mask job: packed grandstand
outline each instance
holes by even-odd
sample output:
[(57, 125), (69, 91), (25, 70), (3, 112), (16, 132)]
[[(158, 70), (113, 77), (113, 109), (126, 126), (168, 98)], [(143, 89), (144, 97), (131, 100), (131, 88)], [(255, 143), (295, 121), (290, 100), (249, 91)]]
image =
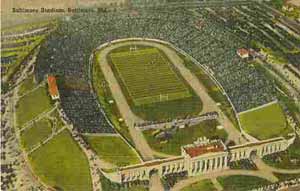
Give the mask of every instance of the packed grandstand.
[[(212, 74), (221, 84), (232, 102), (237, 112), (241, 112), (256, 107), (274, 100), (274, 88), (269, 80), (258, 72), (250, 65), (246, 64), (236, 53), (237, 48), (246, 47), (246, 42), (234, 35), (217, 22), (211, 18), (207, 10), (198, 11), (199, 17), (196, 17), (189, 12), (183, 9), (177, 9), (173, 11), (155, 10), (155, 15), (152, 9), (140, 11), (136, 9), (119, 12), (105, 12), (96, 14), (91, 17), (87, 15), (80, 16), (78, 15), (65, 19), (61, 24), (57, 31), (53, 32), (39, 54), (36, 75), (37, 79), (41, 81), (47, 73), (62, 75), (82, 81), (87, 87), (91, 81), (89, 67), (89, 59), (94, 49), (101, 44), (118, 39), (133, 37), (159, 39), (170, 43), (182, 50), (197, 60), (197, 62), (207, 68)], [(103, 109), (98, 104), (96, 97), (93, 92), (92, 87), (85, 89), (64, 87), (63, 83), (60, 84), (61, 93), (62, 107), (73, 124), (79, 128), (81, 132), (113, 132), (103, 113)]]

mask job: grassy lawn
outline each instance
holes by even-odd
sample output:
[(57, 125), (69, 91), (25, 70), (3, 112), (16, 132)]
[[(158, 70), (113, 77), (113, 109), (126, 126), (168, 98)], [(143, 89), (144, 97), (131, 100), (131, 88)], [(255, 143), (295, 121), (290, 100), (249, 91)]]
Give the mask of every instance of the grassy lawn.
[(50, 186), (55, 187), (59, 190), (74, 191), (92, 191), (92, 184), (90, 175), (88, 162), (86, 157), (77, 144), (73, 139), (68, 131), (65, 130), (62, 132), (40, 148), (32, 153), (29, 157), (31, 164), (36, 175), (38, 175), (41, 179), (44, 182)]
[[(159, 60), (155, 55), (153, 59), (147, 57), (147, 55), (139, 55), (139, 59), (126, 59), (126, 65), (136, 64), (140, 65), (138, 71), (132, 70), (128, 67), (122, 66), (123, 60), (116, 60), (116, 58), (111, 58), (110, 55), (128, 54), (128, 50), (130, 46), (125, 46), (117, 51), (112, 51), (107, 59), (121, 87), (122, 91), (126, 98), (133, 112), (138, 116), (145, 120), (154, 121), (166, 120), (172, 118), (180, 118), (185, 117), (188, 115), (197, 115), (202, 109), (202, 103), (199, 97), (194, 92), (189, 85), (183, 78), (177, 70), (172, 64), (166, 64), (170, 62), (165, 54), (158, 49), (154, 49), (155, 51), (150, 54), (159, 55)], [(148, 47), (145, 49), (142, 48), (138, 51), (143, 51), (154, 50)], [(154, 60), (158, 66), (153, 68), (153, 64), (149, 64)], [(139, 102), (145, 102), (145, 104), (136, 104), (136, 99)], [(156, 72), (152, 72), (157, 69), (160, 70)], [(142, 64), (137, 60), (142, 60)], [(147, 58), (145, 61), (141, 58)], [(120, 71), (120, 65), (122, 68)], [(142, 81), (146, 83), (141, 83)]]
[(295, 142), (285, 151), (266, 156), (263, 159), (268, 165), (273, 166), (278, 168), (289, 169), (300, 169), (300, 139), (298, 136), (295, 140)]
[(27, 92), (31, 90), (35, 87), (35, 85), (34, 81), (33, 76), (29, 76), (28, 78), (23, 81), (19, 89), (18, 95), (19, 93), (19, 95), (23, 95)]
[(266, 185), (271, 184), (269, 181), (258, 177), (249, 176), (235, 175), (233, 176), (226, 176), (217, 178), (217, 179), (224, 189), (224, 191), (247, 191), (251, 189)]
[(47, 119), (42, 119), (37, 122), (34, 123), (33, 126), (23, 131), (21, 135), (21, 140), (24, 147), (27, 151), (40, 142), (46, 139), (52, 132), (52, 126), (49, 120)]
[(140, 163), (140, 161), (138, 157), (134, 151), (119, 137), (107, 136), (86, 136), (85, 138), (94, 151), (102, 158), (106, 161), (116, 165), (117, 166), (123, 166)]
[(135, 105), (142, 105), (154, 103), (159, 102), (166, 100), (174, 100), (183, 98), (191, 96), (187, 88), (174, 71), (170, 65), (170, 61), (164, 56), (162, 56), (161, 52), (156, 48), (148, 48), (140, 50), (119, 52), (110, 54), (111, 61), (116, 69), (117, 73), (121, 79)]
[(119, 183), (112, 182), (108, 179), (105, 176), (101, 175), (100, 180), (101, 181), (102, 191), (148, 191), (150, 190), (146, 187), (148, 186), (144, 186), (136, 184), (135, 183), (134, 181), (129, 187), (123, 184), (119, 184)]
[(280, 136), (284, 136), (292, 132), (292, 130), (287, 124), (286, 119), (282, 110), (282, 109), (278, 103), (277, 103), (270, 105), (257, 110), (252, 111), (239, 115), (239, 116), (241, 123), (242, 128), (249, 134), (261, 140), (275, 137)]
[(40, 87), (34, 91), (26, 95), (19, 100), (17, 106), (17, 113), (16, 111), (17, 119), (17, 125), (20, 127), (40, 114), (45, 111), (51, 109), (51, 107), (52, 107), (50, 98), (48, 95), (47, 90), (45, 86)]
[(204, 180), (200, 181), (189, 186), (182, 189), (182, 191), (215, 191), (217, 190), (214, 186), (212, 182), (209, 180)]
[(224, 129), (220, 130), (217, 129), (218, 122), (216, 120), (212, 120), (210, 121), (206, 121), (194, 126), (183, 128), (185, 129), (178, 129), (166, 143), (162, 142), (153, 135), (154, 131), (156, 130), (151, 130), (143, 131), (144, 134), (150, 146), (155, 150), (164, 153), (172, 155), (180, 155), (181, 151), (180, 147), (183, 145), (190, 144), (194, 142), (197, 138), (205, 136), (208, 138), (212, 139), (216, 138), (220, 138), (225, 141), (226, 140), (228, 135)]

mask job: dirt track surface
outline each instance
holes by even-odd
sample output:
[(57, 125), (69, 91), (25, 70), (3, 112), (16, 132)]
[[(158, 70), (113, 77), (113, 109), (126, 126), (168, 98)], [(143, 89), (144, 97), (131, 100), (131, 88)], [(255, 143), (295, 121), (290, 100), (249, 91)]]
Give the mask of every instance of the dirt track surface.
[(152, 152), (152, 150), (144, 138), (142, 132), (134, 127), (134, 122), (141, 122), (142, 120), (135, 115), (131, 110), (123, 93), (122, 92), (121, 88), (114, 75), (113, 72), (106, 59), (107, 54), (113, 49), (123, 45), (124, 44), (119, 44), (115, 46), (111, 46), (106, 48), (100, 52), (98, 63), (99, 63), (105, 77), (112, 92), (113, 97), (115, 100), (121, 114), (125, 121), (125, 122), (129, 128), (129, 131), (132, 138), (135, 144), (136, 149), (140, 152), (144, 160), (153, 160), (154, 158)]
[[(116, 79), (111, 68), (107, 62), (106, 55), (112, 50), (119, 47), (128, 45), (132, 44), (132, 40), (131, 42), (125, 42), (112, 44), (104, 48), (100, 53), (98, 62), (99, 62), (102, 70), (112, 92), (114, 98), (119, 109), (121, 114), (129, 128), (130, 133), (135, 143), (137, 149), (141, 154), (145, 160), (150, 160), (154, 159), (152, 150), (146, 141), (141, 131), (133, 127), (135, 122), (141, 122), (142, 120), (132, 112), (122, 91), (121, 88)], [(205, 86), (198, 80), (196, 76), (183, 65), (183, 61), (177, 54), (174, 50), (156, 42), (148, 41), (135, 41), (134, 44), (141, 45), (146, 45), (155, 47), (163, 51), (171, 61), (181, 74), (184, 79), (189, 83), (191, 87), (200, 98), (203, 103), (203, 109), (201, 113), (204, 113), (213, 111), (217, 111), (221, 114), (220, 121), (229, 135), (229, 139), (234, 140), (237, 142), (240, 138), (240, 132), (235, 128), (231, 122), (222, 112), (218, 107), (215, 101), (207, 94)]]

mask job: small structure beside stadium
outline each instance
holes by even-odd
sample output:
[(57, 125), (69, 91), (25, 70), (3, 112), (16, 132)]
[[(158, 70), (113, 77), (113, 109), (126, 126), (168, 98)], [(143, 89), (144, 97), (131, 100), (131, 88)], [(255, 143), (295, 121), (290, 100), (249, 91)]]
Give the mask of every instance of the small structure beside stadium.
[(58, 100), (60, 98), (58, 89), (56, 81), (56, 77), (51, 75), (48, 75), (47, 78), (48, 86), (48, 90), (50, 95), (53, 101), (54, 100)]
[(249, 51), (248, 50), (244, 48), (241, 48), (237, 50), (237, 53), (242, 59), (249, 58)]

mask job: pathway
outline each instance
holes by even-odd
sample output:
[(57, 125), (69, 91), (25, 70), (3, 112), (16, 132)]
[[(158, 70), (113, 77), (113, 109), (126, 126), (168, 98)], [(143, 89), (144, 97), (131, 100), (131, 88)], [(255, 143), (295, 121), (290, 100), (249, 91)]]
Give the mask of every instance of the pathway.
[(213, 173), (205, 174), (189, 178), (181, 181), (175, 184), (171, 191), (179, 191), (186, 187), (190, 185), (198, 182), (202, 180), (208, 179), (212, 179), (216, 178), (220, 176), (229, 176), (238, 175), (253, 176), (262, 178), (267, 180), (273, 183), (279, 180), (274, 176), (274, 175), (267, 172), (262, 171), (246, 170), (227, 170), (218, 172)]
[(62, 128), (56, 132), (53, 133), (47, 138), (40, 143), (39, 143), (32, 148), (28, 153), (27, 151), (27, 155), (29, 155), (33, 152), (38, 149), (42, 146), (49, 142), (51, 140), (57, 135), (62, 132), (62, 131), (66, 129), (66, 127), (64, 127)]
[(2, 37), (5, 42), (6, 39), (13, 38), (21, 38), (26, 35), (32, 35), (39, 32), (42, 32), (48, 29), (48, 27), (42, 27), (44, 28), (39, 28), (31, 31), (27, 31), (23, 33), (22, 33), (13, 34), (5, 35)]
[[(42, 86), (45, 85), (45, 81), (41, 81), (43, 82), (39, 82), (41, 83), (37, 85), (37, 86), (23, 94), (23, 95), (18, 96), (18, 100), (19, 99), (27, 95), (28, 94), (29, 94)], [(23, 84), (21, 83), (17, 86), (19, 87)]]
[(158, 174), (156, 174), (158, 173), (154, 174), (150, 177), (149, 186), (149, 191), (162, 191), (164, 190), (163, 187), (162, 183)]
[[(17, 126), (16, 119), (16, 109), (18, 98), (18, 94), (19, 86), (16, 86), (18, 87), (12, 89), (11, 92), (11, 100), (8, 107), (11, 107), (11, 115), (10, 119), (11, 121), (11, 125), (14, 129), (16, 133), (15, 133), (20, 147), (20, 139), (21, 141), (20, 135), (20, 131)], [(24, 162), (22, 167), (27, 176), (31, 176), (30, 177), (29, 179), (33, 180), (38, 184), (42, 185), (44, 189), (52, 189), (46, 184), (37, 176), (35, 174), (29, 162), (28, 156), (25, 150), (21, 148), (20, 157), (21, 161), (25, 161)], [(37, 50), (34, 54), (33, 58), (29, 61), (25, 68), (21, 71), (21, 74), (16, 81), (15, 84), (19, 84), (22, 80), (28, 76), (29, 71), (30, 67), (34, 64), (36, 60), (36, 56), (38, 51)], [(18, 180), (17, 184), (21, 187), (25, 186), (23, 185), (25, 184), (21, 182), (26, 178), (22, 177)], [(10, 96), (10, 92), (6, 95)]]
[(222, 191), (223, 189), (222, 185), (218, 182), (216, 178), (212, 178), (214, 179), (211, 179), (211, 181), (216, 189), (218, 190), (216, 191)]
[(267, 171), (272, 172), (284, 174), (300, 174), (300, 169), (282, 169), (270, 166), (264, 163), (262, 159), (258, 158), (254, 160), (255, 163), (259, 170), (260, 169), (264, 171)]
[(19, 131), (21, 132), (22, 131), (26, 130), (26, 129), (31, 127), (33, 123), (34, 122), (38, 121), (46, 116), (47, 116), (51, 113), (57, 108), (57, 103), (54, 107), (49, 110), (49, 109), (40, 114), (33, 119), (25, 123)]

